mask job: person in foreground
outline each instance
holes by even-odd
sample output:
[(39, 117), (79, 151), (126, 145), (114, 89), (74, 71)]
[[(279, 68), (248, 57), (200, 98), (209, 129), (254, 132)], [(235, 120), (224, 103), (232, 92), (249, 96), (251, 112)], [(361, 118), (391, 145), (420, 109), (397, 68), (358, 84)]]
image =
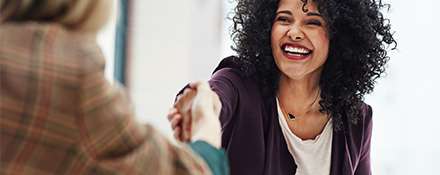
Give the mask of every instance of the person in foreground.
[[(396, 45), (389, 22), (380, 11), (387, 6), (379, 0), (264, 0), (239, 0), (235, 9), (233, 37), (235, 44), (234, 49), (238, 55), (229, 57), (221, 61), (209, 82), (211, 89), (198, 89), (197, 93), (203, 90), (211, 92), (221, 101), (220, 119), (222, 127), (222, 147), (226, 149), (230, 161), (231, 175), (254, 174), (281, 175), (285, 174), (308, 175), (371, 175), (370, 149), (372, 132), (372, 108), (363, 101), (364, 95), (373, 91), (376, 79), (382, 75), (388, 59), (387, 47)], [(171, 113), (169, 119), (178, 139), (187, 140), (192, 134), (181, 129), (187, 127), (178, 114)]]
[(181, 113), (195, 112), (191, 116), (197, 117), (198, 121), (194, 123), (195, 131), (190, 144), (173, 145), (149, 124), (143, 126), (135, 121), (133, 111), (123, 89), (109, 83), (104, 77), (104, 58), (96, 42), (96, 33), (103, 24), (110, 10), (111, 0), (0, 0), (0, 6), (0, 136), (0, 174), (30, 174), (35, 175), (58, 174), (125, 174), (129, 175), (144, 174), (170, 175), (175, 174), (181, 175), (214, 174), (228, 174), (228, 164), (224, 153), (220, 148), (220, 124), (214, 112), (204, 109), (204, 105), (213, 105), (195, 96), (195, 90), (206, 85), (194, 85), (192, 90), (181, 95), (181, 102), (191, 100), (192, 108), (175, 103)]

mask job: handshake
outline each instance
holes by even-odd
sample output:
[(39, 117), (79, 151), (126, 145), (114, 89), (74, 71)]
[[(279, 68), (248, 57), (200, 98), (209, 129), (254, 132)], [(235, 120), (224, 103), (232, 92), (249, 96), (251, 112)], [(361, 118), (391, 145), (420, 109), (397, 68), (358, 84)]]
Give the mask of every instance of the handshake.
[(172, 108), (169, 110), (168, 119), (174, 132), (174, 137), (178, 140), (184, 142), (196, 141), (199, 140), (207, 142), (217, 148), (220, 148), (221, 144), (221, 130), (219, 118), (221, 107), (221, 103), (217, 94), (212, 90), (207, 82), (196, 82), (194, 83), (190, 83), (188, 87), (178, 96), (176, 101)]

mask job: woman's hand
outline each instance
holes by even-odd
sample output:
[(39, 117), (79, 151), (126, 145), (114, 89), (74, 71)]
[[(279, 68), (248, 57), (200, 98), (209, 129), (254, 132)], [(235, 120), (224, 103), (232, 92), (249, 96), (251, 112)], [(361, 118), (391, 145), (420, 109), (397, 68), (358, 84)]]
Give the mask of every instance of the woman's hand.
[(211, 90), (207, 82), (197, 82), (195, 83), (191, 83), (188, 88), (186, 88), (182, 94), (178, 96), (177, 100), (173, 107), (169, 110), (168, 119), (171, 124), (176, 139), (185, 142), (192, 140), (203, 140), (217, 147), (220, 147), (220, 134), (221, 132), (219, 118), (221, 107), (221, 103), (217, 94)]
[[(174, 132), (174, 137), (178, 140), (183, 141), (181, 142), (186, 142), (190, 141), (192, 120), (191, 110), (194, 98), (195, 98), (197, 91), (196, 93), (196, 88), (195, 88), (190, 85), (190, 86), (184, 89), (183, 93), (178, 95), (176, 102), (170, 110), (168, 116), (168, 120), (170, 121), (172, 128)], [(185, 117), (182, 116), (187, 116)]]

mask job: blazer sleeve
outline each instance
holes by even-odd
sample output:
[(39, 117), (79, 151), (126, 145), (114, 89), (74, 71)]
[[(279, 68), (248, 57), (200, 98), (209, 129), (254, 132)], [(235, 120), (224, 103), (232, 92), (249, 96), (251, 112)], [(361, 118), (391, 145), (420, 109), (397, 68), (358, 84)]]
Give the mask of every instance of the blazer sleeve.
[(87, 56), (90, 58), (82, 60), (84, 67), (79, 79), (81, 84), (79, 96), (80, 96), (79, 113), (76, 123), (79, 129), (80, 139), (80, 144), (88, 158), (87, 163), (97, 165), (98, 169), (105, 172), (117, 172), (113, 174), (189, 174), (193, 175), (206, 174), (211, 174), (209, 168), (200, 157), (196, 156), (188, 146), (184, 145), (177, 146), (172, 144), (162, 135), (149, 125), (143, 126), (135, 121), (133, 111), (128, 99), (121, 88), (116, 85), (111, 84), (104, 78), (104, 62), (101, 53), (94, 54)]
[(222, 108), (220, 114), (220, 119), (223, 130), (230, 125), (234, 114), (235, 114), (239, 99), (239, 92), (236, 83), (240, 82), (241, 80), (238, 74), (234, 72), (233, 68), (222, 68), (213, 74), (212, 78), (208, 81), (212, 89), (219, 97), (222, 104)]
[(355, 175), (370, 175), (372, 174), (371, 169), (370, 150), (371, 146), (372, 126), (372, 110), (371, 106), (367, 105), (365, 105), (364, 111), (363, 132), (363, 138), (360, 157), (358, 165), (355, 171)]

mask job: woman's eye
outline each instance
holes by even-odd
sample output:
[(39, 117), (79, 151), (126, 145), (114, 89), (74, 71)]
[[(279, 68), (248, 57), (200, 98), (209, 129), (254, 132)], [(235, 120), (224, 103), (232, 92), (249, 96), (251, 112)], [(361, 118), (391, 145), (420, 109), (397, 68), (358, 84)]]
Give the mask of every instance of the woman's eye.
[(276, 21), (283, 23), (289, 23), (289, 18), (284, 16), (279, 16), (281, 17), (276, 18)]
[(322, 25), (321, 21), (317, 20), (311, 20), (307, 21), (308, 26), (309, 25), (322, 26)]

